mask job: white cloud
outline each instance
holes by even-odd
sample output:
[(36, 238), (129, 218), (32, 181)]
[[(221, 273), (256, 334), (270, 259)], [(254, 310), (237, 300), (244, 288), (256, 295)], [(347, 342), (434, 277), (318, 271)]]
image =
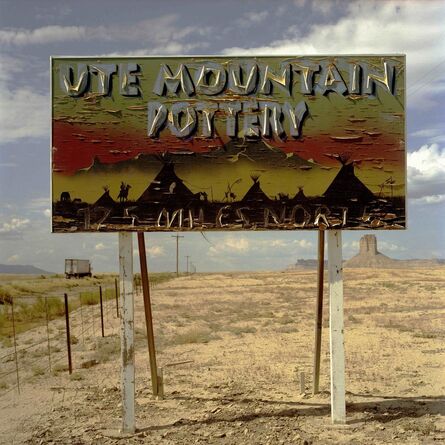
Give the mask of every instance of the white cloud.
[(431, 195), (418, 198), (415, 198), (412, 200), (414, 204), (423, 205), (435, 204), (439, 204), (445, 202), (445, 194), (438, 194), (436, 195)]
[(155, 245), (157, 246), (152, 246), (147, 249), (146, 249), (149, 256), (153, 257), (153, 258), (165, 255), (165, 252), (163, 247), (161, 246), (159, 246)]
[(302, 240), (294, 240), (294, 244), (296, 244), (299, 248), (307, 250), (309, 250), (313, 248), (313, 243), (304, 239)]
[(231, 255), (260, 255), (264, 257), (271, 255), (275, 255), (279, 252), (284, 255), (292, 255), (297, 251), (311, 251), (314, 247), (312, 242), (305, 239), (292, 241), (278, 238), (278, 233), (268, 239), (251, 239), (244, 236), (235, 237), (234, 235), (228, 235), (215, 243), (209, 248), (209, 255), (214, 256), (221, 254)]
[(50, 107), (48, 97), (33, 91), (27, 88), (10, 91), (0, 87), (2, 98), (2, 103), (0, 109), (0, 119), (2, 123), (0, 130), (0, 139), (2, 143), (7, 143), (21, 138), (49, 136), (49, 127)]
[[(147, 42), (147, 47), (131, 51), (107, 54), (109, 56), (121, 55), (132, 56), (139, 56), (158, 53), (165, 54), (186, 53), (195, 49), (208, 47), (209, 43), (202, 37), (210, 32), (208, 27), (180, 26), (180, 15), (171, 14), (126, 25), (90, 26), (45, 26), (31, 30), (25, 29), (11, 28), (0, 30), (0, 46), (7, 47), (15, 47), (20, 46), (82, 41), (93, 42)], [(4, 54), (0, 56), (0, 95), (1, 99), (0, 114), (0, 142), (4, 144), (26, 138), (32, 138), (49, 137), (50, 107), (49, 96), (26, 85), (17, 86), (16, 79), (31, 71), (30, 61)], [(183, 40), (192, 34), (194, 38), (188, 43)], [(49, 72), (44, 72), (46, 78)]]
[(34, 209), (39, 209), (39, 210), (46, 207), (50, 204), (50, 200), (49, 196), (47, 197), (35, 198), (30, 201), (27, 206), (28, 207)]
[[(19, 46), (33, 44), (45, 44), (55, 42), (64, 42), (72, 40), (80, 40), (85, 38), (86, 28), (81, 26), (62, 26), (55, 25), (51, 26), (47, 26), (31, 30), (19, 28), (12, 28), (0, 30), (0, 43), (3, 45), (11, 45)], [(98, 27), (99, 30), (102, 27)]]
[(273, 240), (269, 243), (270, 247), (286, 247), (287, 245), (287, 244), (284, 240), (280, 239), (275, 239), (277, 240)]
[(44, 216), (49, 218), (50, 216), (51, 218), (51, 209), (48, 208), (43, 211)]
[(24, 218), (13, 217), (8, 221), (0, 223), (0, 239), (18, 239), (22, 238), (24, 228), (25, 230), (29, 225), (31, 220)]
[(358, 250), (359, 248), (359, 241), (351, 241), (349, 242), (344, 242), (343, 244), (343, 248), (348, 249), (353, 249)]
[(179, 41), (192, 34), (203, 35), (207, 33), (209, 29), (205, 26), (197, 27), (190, 26), (180, 27), (181, 17), (176, 13), (125, 25), (77, 26), (62, 26), (56, 25), (46, 26), (34, 29), (12, 28), (0, 30), (0, 44), (7, 46), (42, 45), (72, 41), (86, 41), (91, 43), (96, 42), (127, 41), (131, 42), (140, 41), (150, 42), (154, 45)]
[(378, 247), (379, 251), (396, 252), (400, 252), (405, 251), (408, 249), (406, 247), (402, 246), (386, 241), (380, 241), (379, 239), (378, 243)]
[(408, 153), (408, 196), (414, 200), (414, 203), (423, 204), (434, 204), (442, 202), (445, 189), (445, 149), (441, 149), (438, 144), (433, 144), (429, 145), (424, 145), (412, 152)]
[(99, 251), (103, 250), (107, 248), (104, 243), (100, 242), (101, 243), (97, 243), (94, 247), (94, 250)]
[(49, 136), (50, 105), (48, 96), (32, 89), (28, 85), (17, 87), (16, 78), (24, 71), (30, 69), (22, 59), (4, 55), (0, 55), (0, 95), (1, 99), (0, 112), (0, 141), (4, 144), (20, 139), (34, 137)]
[(176, 41), (172, 41), (158, 46), (154, 46), (127, 51), (123, 51), (108, 53), (99, 56), (114, 57), (119, 57), (123, 56), (130, 57), (141, 57), (149, 55), (155, 55), (160, 54), (165, 55), (174, 54), (172, 55), (181, 54), (185, 54), (191, 52), (192, 50), (205, 48), (209, 46), (208, 42), (200, 41), (189, 43), (180, 42)]
[(330, 0), (312, 0), (311, 5), (313, 10), (320, 13), (324, 15), (327, 15), (335, 8), (338, 1)]
[(7, 258), (7, 263), (9, 264), (13, 264), (17, 263), (18, 259), (19, 261), (20, 255), (16, 254), (13, 255)]
[(409, 136), (414, 137), (427, 138), (430, 140), (442, 134), (442, 129), (436, 128), (424, 128), (411, 133), (410, 132)]
[(209, 248), (209, 253), (212, 255), (223, 253), (247, 253), (250, 249), (250, 244), (248, 239), (244, 237), (235, 237), (230, 235), (217, 242)]
[(286, 38), (272, 42), (268, 46), (256, 47), (242, 47), (228, 48), (223, 52), (230, 54), (250, 55), (255, 54), (279, 54), (283, 55), (296, 54), (382, 54), (407, 53), (408, 87), (412, 85), (417, 88), (424, 83), (428, 74), (428, 88), (422, 91), (422, 104), (417, 94), (413, 105), (418, 106), (435, 103), (434, 99), (441, 82), (445, 77), (445, 72), (441, 70), (430, 71), (443, 57), (443, 49), (445, 45), (445, 34), (442, 29), (445, 18), (445, 9), (442, 1), (431, 1), (426, 8), (424, 2), (382, 1), (349, 2), (346, 14), (333, 24), (314, 24), (306, 35), (301, 35), (298, 27), (293, 26), (283, 32)]
[(239, 26), (247, 27), (260, 24), (262, 22), (268, 17), (269, 13), (268, 11), (262, 11), (258, 12), (254, 11), (250, 11), (245, 13), (239, 18), (234, 22)]

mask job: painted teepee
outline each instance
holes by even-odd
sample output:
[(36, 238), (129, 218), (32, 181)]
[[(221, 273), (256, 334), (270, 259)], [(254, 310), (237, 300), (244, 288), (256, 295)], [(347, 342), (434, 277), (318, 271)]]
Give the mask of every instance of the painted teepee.
[(340, 170), (323, 195), (329, 202), (336, 202), (355, 201), (359, 203), (364, 203), (369, 202), (375, 199), (374, 195), (362, 181), (355, 175), (354, 166), (354, 162), (348, 162), (348, 157), (339, 156), (338, 158), (342, 165)]
[(146, 203), (155, 204), (163, 204), (167, 205), (172, 204), (177, 204), (182, 206), (196, 198), (195, 196), (177, 175), (172, 162), (166, 162), (160, 171), (142, 194), (137, 201), (140, 204)]
[(251, 175), (251, 179), (253, 180), (253, 184), (242, 199), (241, 202), (244, 204), (248, 204), (253, 206), (255, 205), (259, 205), (272, 202), (271, 200), (264, 192), (261, 188), (259, 180), (259, 176)]

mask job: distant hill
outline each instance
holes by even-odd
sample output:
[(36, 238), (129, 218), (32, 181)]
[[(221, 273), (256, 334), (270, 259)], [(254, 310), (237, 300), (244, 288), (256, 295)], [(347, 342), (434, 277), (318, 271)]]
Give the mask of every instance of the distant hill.
[(54, 273), (49, 272), (31, 265), (10, 265), (0, 264), (0, 274), (26, 274), (45, 275), (49, 275)]

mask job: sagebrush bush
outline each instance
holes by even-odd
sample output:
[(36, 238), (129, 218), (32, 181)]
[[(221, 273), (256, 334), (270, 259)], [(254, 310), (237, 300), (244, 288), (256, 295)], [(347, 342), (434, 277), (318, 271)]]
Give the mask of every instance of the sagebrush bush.
[(12, 297), (11, 292), (8, 288), (4, 286), (0, 286), (0, 303), (3, 304), (12, 304)]

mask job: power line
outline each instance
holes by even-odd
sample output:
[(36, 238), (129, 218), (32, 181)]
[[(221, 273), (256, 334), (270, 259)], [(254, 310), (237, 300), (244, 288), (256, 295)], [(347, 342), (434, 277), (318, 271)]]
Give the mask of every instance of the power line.
[(410, 88), (414, 86), (419, 84), (419, 82), (424, 81), (417, 88), (412, 91), (407, 92), (407, 97), (411, 96), (415, 94), (426, 86), (433, 83), (432, 82), (432, 81), (440, 77), (440, 70), (437, 75), (432, 77), (430, 76), (435, 74), (437, 74), (433, 71), (440, 66), (445, 63), (445, 60), (442, 60), (442, 61), (431, 69), (430, 68), (429, 73), (426, 77), (426, 78), (430, 77), (429, 81), (425, 81), (425, 78), (421, 78), (412, 84)]
[(174, 238), (176, 238), (176, 273), (178, 277), (179, 275), (179, 238), (184, 238), (184, 236), (181, 236), (178, 234), (174, 235), (171, 236)]

